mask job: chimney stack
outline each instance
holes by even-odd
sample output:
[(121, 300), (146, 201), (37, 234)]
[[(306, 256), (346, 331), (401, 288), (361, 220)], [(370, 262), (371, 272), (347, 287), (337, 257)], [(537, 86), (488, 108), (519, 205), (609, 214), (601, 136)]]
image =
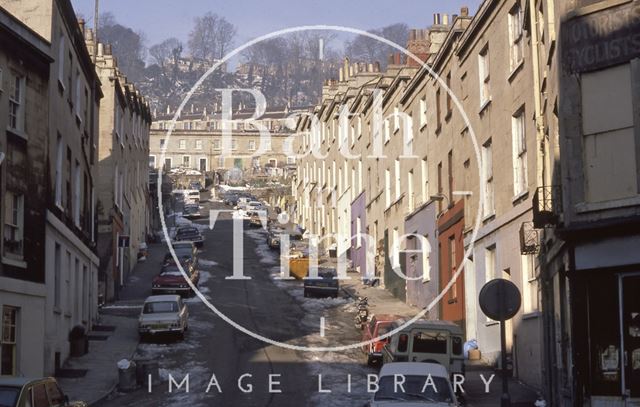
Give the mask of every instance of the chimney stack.
[(97, 55), (101, 57), (104, 55), (104, 44), (102, 43), (98, 43), (97, 50)]
[(447, 25), (449, 24), (449, 18), (448, 13), (447, 15), (446, 13), (442, 15), (442, 24), (446, 26)]
[(463, 17), (468, 17), (469, 15), (469, 8), (466, 6), (462, 6), (461, 9), (460, 15)]
[(380, 63), (379, 61), (375, 61), (373, 65), (373, 72), (377, 72), (376, 73), (380, 72)]
[(107, 55), (112, 55), (112, 48), (111, 44), (106, 44), (104, 48), (104, 54)]
[(344, 81), (343, 68), (344, 67), (340, 67), (339, 70), (339, 82), (343, 82)]
[(343, 65), (343, 77), (345, 81), (349, 79), (349, 58), (347, 57), (345, 57)]
[(436, 25), (440, 25), (441, 23), (441, 14), (439, 13), (434, 13), (434, 20), (433, 24)]

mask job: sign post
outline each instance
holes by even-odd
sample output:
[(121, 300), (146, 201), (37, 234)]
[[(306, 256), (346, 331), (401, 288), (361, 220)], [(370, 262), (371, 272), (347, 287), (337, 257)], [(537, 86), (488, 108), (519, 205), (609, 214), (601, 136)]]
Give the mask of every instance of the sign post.
[(521, 304), (521, 295), (517, 287), (511, 281), (504, 279), (495, 279), (486, 283), (481, 290), (479, 296), (479, 304), (484, 314), (490, 318), (500, 322), (501, 359), (502, 381), (501, 407), (511, 407), (511, 401), (509, 391), (508, 378), (506, 372), (507, 361), (506, 332), (505, 327), (506, 321), (514, 317), (520, 308)]

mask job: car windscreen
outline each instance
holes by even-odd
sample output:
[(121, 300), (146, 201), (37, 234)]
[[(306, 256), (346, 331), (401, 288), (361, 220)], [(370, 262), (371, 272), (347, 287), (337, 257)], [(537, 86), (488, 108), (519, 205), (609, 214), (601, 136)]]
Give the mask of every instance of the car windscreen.
[[(401, 401), (449, 403), (453, 401), (453, 397), (451, 393), (451, 389), (446, 378), (434, 376), (410, 375), (400, 375), (399, 377), (389, 376), (383, 376), (379, 381), (379, 388), (374, 397), (374, 400), (386, 400)], [(396, 383), (401, 383), (405, 379), (402, 385)]]
[(418, 331), (413, 334), (413, 339), (412, 352), (421, 353), (426, 353), (447, 354), (447, 340), (448, 336), (442, 333), (434, 332)]
[(180, 258), (191, 257), (193, 253), (193, 249), (190, 247), (180, 246), (182, 247), (174, 247), (174, 250), (176, 254), (176, 255), (180, 260)]
[(20, 389), (16, 387), (0, 386), (0, 407), (15, 407), (17, 402), (18, 397), (20, 392)]
[(174, 266), (172, 267), (163, 269), (160, 274), (160, 276), (182, 276), (182, 274), (180, 270), (176, 267)]
[(178, 304), (174, 301), (161, 301), (157, 302), (151, 302), (144, 304), (143, 314), (165, 313), (174, 312), (178, 312)]

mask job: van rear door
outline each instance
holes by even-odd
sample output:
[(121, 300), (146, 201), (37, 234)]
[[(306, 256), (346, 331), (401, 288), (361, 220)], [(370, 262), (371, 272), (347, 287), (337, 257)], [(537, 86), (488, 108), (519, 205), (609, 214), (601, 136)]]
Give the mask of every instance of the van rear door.
[(450, 360), (449, 337), (449, 333), (446, 331), (419, 329), (411, 329), (409, 361), (414, 362), (434, 362), (440, 364), (449, 370)]

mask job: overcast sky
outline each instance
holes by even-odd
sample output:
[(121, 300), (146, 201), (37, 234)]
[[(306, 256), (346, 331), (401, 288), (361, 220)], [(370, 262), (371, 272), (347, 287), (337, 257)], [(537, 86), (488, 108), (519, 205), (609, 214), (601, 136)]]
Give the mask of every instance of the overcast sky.
[[(210, 11), (225, 17), (239, 29), (235, 45), (264, 34), (281, 29), (301, 25), (323, 24), (328, 25), (339, 25), (363, 29), (376, 28), (399, 22), (405, 23), (411, 28), (425, 28), (433, 22), (433, 13), (459, 14), (460, 6), (467, 5), (473, 15), (482, 1), (480, 0), (300, 0), (100, 0), (100, 12), (111, 12), (119, 23), (145, 33), (148, 47), (170, 37), (176, 37), (186, 42), (194, 18)], [(94, 0), (71, 0), (77, 13), (84, 15), (90, 25), (93, 25)]]

